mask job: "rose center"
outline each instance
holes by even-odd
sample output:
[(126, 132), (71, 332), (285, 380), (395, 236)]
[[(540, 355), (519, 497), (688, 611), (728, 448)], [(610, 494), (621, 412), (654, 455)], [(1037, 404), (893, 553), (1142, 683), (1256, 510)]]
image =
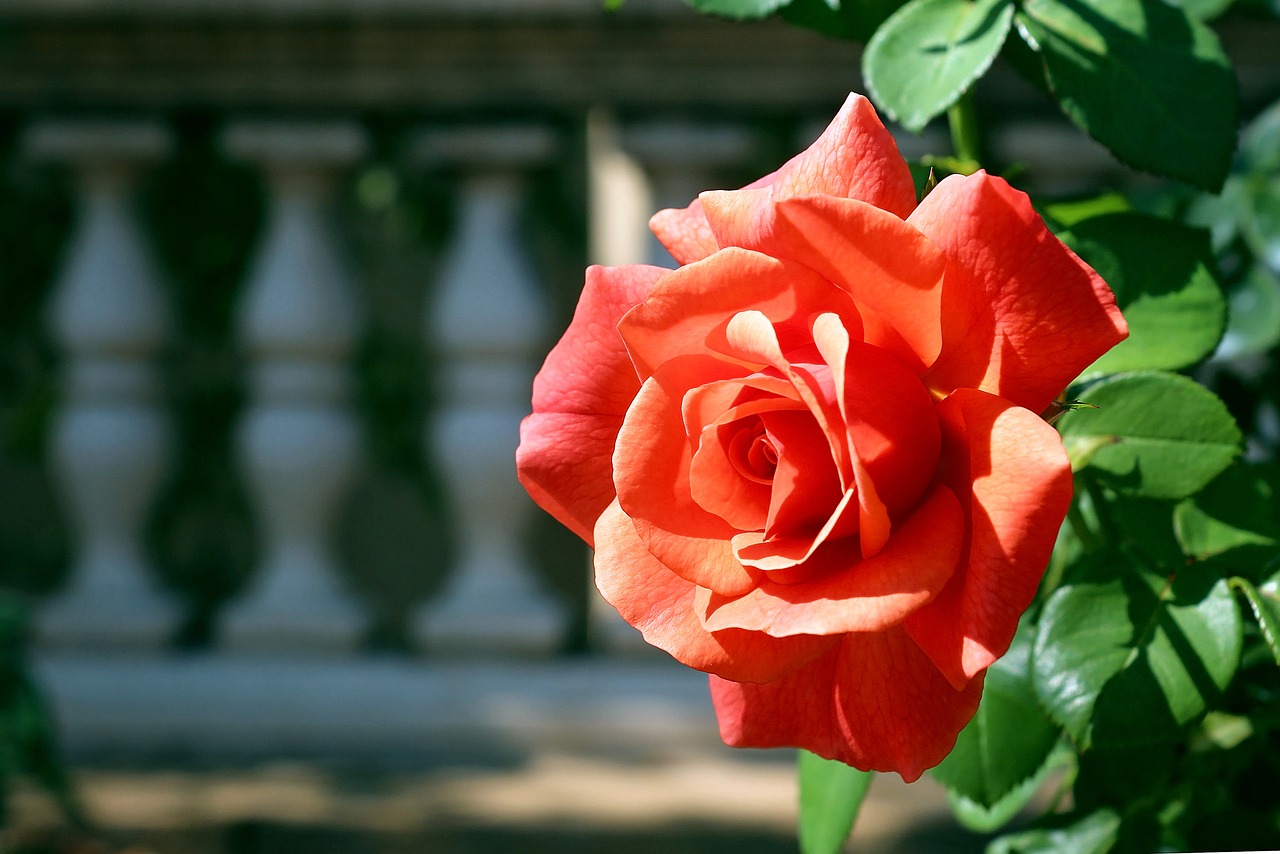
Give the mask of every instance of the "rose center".
[(740, 425), (730, 440), (728, 456), (735, 469), (741, 476), (757, 483), (768, 484), (772, 482), (776, 471), (778, 460), (777, 452), (770, 439), (760, 417), (750, 419), (750, 425)]

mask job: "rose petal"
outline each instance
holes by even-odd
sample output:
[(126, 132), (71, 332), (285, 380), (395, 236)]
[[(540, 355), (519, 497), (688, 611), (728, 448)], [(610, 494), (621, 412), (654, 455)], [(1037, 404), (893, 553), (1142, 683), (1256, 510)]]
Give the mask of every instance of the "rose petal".
[(613, 470), (618, 499), (649, 551), (667, 567), (692, 583), (725, 593), (743, 592), (754, 584), (755, 571), (746, 569), (734, 558), (729, 540), (737, 531), (718, 516), (700, 507), (691, 495), (689, 474), (693, 449), (682, 418), (682, 401), (690, 388), (735, 377), (744, 369), (708, 356), (686, 356), (667, 361), (643, 385), (632, 404), (617, 437), (613, 458)]
[(533, 384), (533, 413), (521, 424), (521, 443), (517, 451), (518, 478), (537, 503), (590, 544), (595, 520), (614, 497), (611, 469), (612, 448), (625, 411), (641, 385), (615, 326), (624, 313), (644, 299), (667, 270), (638, 265), (618, 268), (591, 267), (587, 270), (584, 288), (573, 319), (561, 340), (550, 352)]
[[(761, 414), (782, 409), (803, 409), (803, 403), (788, 397), (774, 397), (754, 399), (730, 408), (721, 416), (701, 430), (698, 446), (693, 454), (690, 466), (690, 493), (700, 506), (723, 519), (737, 530), (753, 530), (764, 526), (768, 517), (772, 490), (769, 480), (759, 480), (746, 477), (735, 462), (736, 449), (732, 446), (748, 428), (744, 422), (754, 423), (763, 434), (764, 429)], [(689, 404), (687, 399), (704, 389), (689, 392), (684, 405), (686, 432), (689, 428)], [(728, 382), (717, 385), (729, 386)]]
[[(915, 187), (908, 167), (870, 102), (861, 95), (851, 94), (833, 121), (814, 143), (775, 172), (751, 184), (746, 189), (770, 186), (775, 199), (812, 194), (824, 194), (859, 199), (904, 218), (914, 209), (916, 202)], [(707, 257), (718, 248), (696, 199), (688, 208), (659, 211), (650, 221), (651, 230), (682, 265)]]
[[(816, 532), (784, 533), (770, 535), (759, 531), (749, 531), (736, 535), (733, 539), (734, 553), (742, 564), (768, 571), (773, 578), (780, 571), (798, 569), (800, 564), (806, 564), (819, 547), (828, 541), (852, 536), (857, 533), (858, 514), (854, 491), (850, 490), (842, 495), (821, 527)], [(803, 573), (786, 572), (785, 577), (788, 583), (814, 575), (813, 568), (806, 567)]]
[(595, 560), (597, 585), (602, 595), (631, 624), (641, 631), (647, 642), (664, 650), (686, 665), (742, 682), (771, 681), (815, 658), (835, 643), (834, 638), (796, 637), (780, 640), (755, 632), (734, 629), (715, 632), (705, 631), (693, 608), (697, 588), (662, 565), (645, 548), (628, 519), (615, 500), (600, 517), (595, 530), (597, 548)]
[(712, 631), (732, 626), (784, 637), (796, 634), (827, 635), (848, 632), (876, 632), (895, 626), (935, 597), (955, 572), (965, 542), (964, 513), (952, 490), (940, 485), (911, 517), (898, 527), (884, 549), (873, 557), (861, 560), (852, 541), (832, 541), (813, 558), (833, 564), (809, 580), (790, 584), (777, 583), (768, 575), (759, 580), (757, 587), (737, 597), (712, 597), (703, 623)]
[(953, 747), (958, 733), (975, 713), (981, 697), (982, 677), (976, 678), (960, 691), (954, 690), (901, 628), (882, 632), (841, 635), (841, 643), (818, 658), (773, 682), (748, 684), (710, 677), (711, 692), (724, 742), (735, 747), (799, 747), (865, 770), (896, 771), (909, 783), (943, 759)]
[(1086, 367), (1127, 336), (1127, 326), (1107, 285), (1097, 274), (1050, 233), (1025, 196), (999, 178), (980, 172), (970, 176), (949, 175), (930, 193), (907, 221), (928, 236), (949, 258), (943, 301), (943, 347), (940, 357), (925, 376), (926, 383), (943, 394), (962, 387), (980, 388), (1039, 413)]
[(811, 316), (825, 311), (836, 313), (853, 332), (861, 333), (861, 322), (852, 300), (830, 283), (801, 265), (738, 249), (729, 249), (670, 273), (648, 298), (625, 315), (618, 325), (638, 375), (643, 381), (662, 363), (676, 356), (716, 352), (707, 344), (711, 340), (723, 341), (726, 326), (739, 312), (754, 311), (776, 324), (799, 322), (807, 332)]
[[(779, 339), (777, 327), (761, 311), (745, 310), (736, 314), (723, 329), (710, 334), (708, 342), (714, 350), (734, 359), (740, 359), (752, 365), (768, 366), (788, 380), (797, 395), (808, 407), (814, 421), (826, 438), (826, 447), (834, 461), (841, 491), (851, 485), (853, 477), (847, 438), (841, 419), (831, 370), (824, 364), (814, 364), (819, 355), (810, 340), (805, 345), (808, 352), (785, 353)], [(808, 358), (808, 362), (792, 360), (797, 358)], [(808, 330), (807, 317), (803, 329)]]
[(1021, 615), (1034, 597), (1072, 495), (1072, 477), (1069, 462), (1057, 433), (1035, 414), (982, 391), (960, 389), (938, 406), (943, 432), (942, 477), (965, 503), (971, 542), (959, 570), (935, 600), (908, 618), (904, 627), (955, 687), (961, 686), (1000, 657), (1008, 648)]
[(614, 443), (623, 422), (623, 416), (599, 415), (595, 416), (572, 413), (533, 413), (522, 421), (516, 459), (519, 479), (528, 493), (538, 505), (590, 545), (594, 545), (591, 529), (603, 508), (616, 497), (611, 477)]
[(837, 318), (823, 314), (814, 323), (814, 338), (824, 359), (831, 366), (841, 412), (858, 458), (864, 463), (877, 492), (893, 514), (914, 504), (932, 479), (940, 447), (940, 435), (933, 400), (918, 378), (889, 353), (850, 338)]
[(864, 318), (876, 317), (881, 322), (865, 324), (865, 341), (893, 352), (917, 373), (936, 360), (942, 344), (941, 306), (946, 258), (924, 235), (898, 217), (862, 201), (828, 196), (805, 196), (777, 202), (766, 190), (705, 193), (701, 196), (708, 221), (720, 245), (742, 247), (774, 257), (799, 262), (847, 291), (856, 301)]

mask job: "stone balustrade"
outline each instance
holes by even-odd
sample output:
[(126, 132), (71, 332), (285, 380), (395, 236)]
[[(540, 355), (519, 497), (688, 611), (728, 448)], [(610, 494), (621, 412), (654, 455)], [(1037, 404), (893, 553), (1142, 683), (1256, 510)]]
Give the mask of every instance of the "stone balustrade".
[[(225, 157), (252, 167), (266, 191), (266, 215), (239, 294), (233, 346), (243, 359), (249, 398), (235, 432), (234, 462), (244, 478), (262, 543), (250, 581), (220, 616), (214, 647), (233, 653), (315, 654), (356, 651), (368, 625), (359, 596), (347, 587), (334, 544), (335, 519), (366, 457), (354, 400), (353, 358), (363, 315), (356, 278), (338, 230), (337, 191), (369, 157), (369, 137), (352, 121), (231, 120), (218, 135)], [(434, 653), (553, 654), (563, 643), (568, 607), (535, 574), (524, 540), (534, 509), (515, 479), (513, 457), (534, 371), (553, 334), (550, 300), (521, 228), (530, 174), (564, 154), (570, 135), (528, 122), (417, 128), (400, 135), (401, 169), (407, 173), (435, 171), (451, 175), (454, 226), (435, 266), (417, 271), (432, 282), (422, 315), (420, 344), (435, 367), (436, 401), (423, 433), (423, 453), (441, 473), (459, 545), (440, 591), (419, 606), (409, 630), (420, 648)], [(64, 354), (63, 403), (55, 423), (51, 465), (68, 507), (78, 555), (68, 583), (41, 608), (40, 643), (60, 649), (164, 649), (180, 622), (178, 597), (160, 587), (161, 572), (147, 561), (143, 523), (174, 458), (172, 427), (159, 392), (162, 344), (175, 334), (150, 242), (133, 204), (148, 169), (173, 152), (173, 134), (154, 120), (41, 119), (24, 130), (24, 156), (63, 164), (77, 176), (75, 206), (79, 215), (49, 309), (56, 344)], [(630, 252), (611, 261), (663, 262), (645, 227), (652, 203), (677, 204), (705, 186), (729, 186), (750, 168), (753, 135), (744, 127), (705, 128), (670, 123), (625, 126), (610, 151), (590, 147), (583, 160), (633, 155), (636, 177), (631, 186), (610, 185), (597, 164), (582, 162)], [(570, 556), (582, 583), (587, 585), (588, 561)]]
[[(76, 546), (68, 577), (38, 603), (38, 648), (51, 686), (92, 739), (111, 740), (92, 712), (135, 660), (148, 662), (144, 681), (162, 680), (166, 659), (192, 680), (190, 660), (165, 657), (193, 594), (166, 576), (148, 545), (147, 521), (177, 458), (170, 400), (161, 393), (165, 348), (178, 333), (153, 238), (136, 205), (155, 169), (182, 149), (177, 127), (192, 114), (213, 127), (219, 155), (253, 170), (264, 190), (266, 213), (238, 293), (231, 352), (239, 359), (249, 399), (236, 416), (231, 464), (244, 483), (259, 544), (245, 585), (215, 609), (209, 676), (237, 689), (200, 695), (203, 708), (136, 697), (198, 728), (239, 690), (285, 696), (307, 678), (313, 691), (342, 690), (341, 670), (318, 663), (361, 652), (371, 625), (368, 587), (382, 584), (379, 565), (353, 569), (335, 542), (341, 516), (373, 455), (358, 369), (367, 343), (365, 268), (352, 259), (353, 188), (410, 194), (425, 175), (439, 193), (421, 196), (438, 228), (399, 264), (418, 351), (432, 368), (414, 444), (434, 478), (452, 539), (425, 540), (414, 571), (438, 581), (428, 595), (398, 607), (415, 662), (448, 662), (462, 655), (553, 657), (573, 626), (592, 621), (595, 647), (618, 655), (638, 649), (637, 635), (582, 592), (591, 583), (584, 547), (533, 548), (538, 516), (514, 478), (513, 455), (534, 369), (567, 319), (585, 263), (671, 263), (647, 234), (646, 217), (658, 206), (684, 204), (700, 189), (735, 185), (763, 174), (858, 87), (856, 50), (782, 25), (737, 26), (695, 16), (677, 0), (630, 0), (612, 17), (594, 0), (256, 0), (0, 0), (7, 41), (0, 58), (0, 111), (21, 128), (12, 158), (61, 166), (72, 175), (76, 216), (45, 312), (60, 364), (46, 460)], [(1234, 45), (1247, 99), (1275, 97), (1266, 34), (1242, 28)], [(1042, 178), (1042, 187), (1072, 187), (1120, 176), (1110, 160), (1060, 156), (1062, 176)], [(395, 702), (395, 691), (422, 676), (380, 661), (377, 680), (352, 678), (370, 704)], [(1028, 159), (1026, 127), (999, 127), (995, 149)], [(994, 106), (1031, 103), (1034, 95), (996, 74)], [(1075, 131), (1036, 119), (1034, 151), (1048, 150), (1040, 135), (1071, 144)], [(141, 740), (150, 726), (115, 698), (112, 712)], [(320, 712), (280, 702), (271, 721)], [(190, 745), (199, 735), (170, 720), (174, 740)], [(254, 678), (254, 654), (277, 662)], [(94, 662), (107, 650), (118, 654), (103, 671)], [(302, 670), (280, 669), (281, 660), (307, 662)], [(367, 538), (383, 535), (366, 513)], [(566, 686), (571, 703), (588, 701)]]

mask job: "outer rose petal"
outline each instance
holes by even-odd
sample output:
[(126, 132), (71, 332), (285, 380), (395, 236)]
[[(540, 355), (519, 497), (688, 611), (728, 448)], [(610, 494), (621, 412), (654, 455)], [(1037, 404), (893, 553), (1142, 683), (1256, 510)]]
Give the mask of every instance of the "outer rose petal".
[(875, 556), (860, 562), (856, 544), (849, 540), (825, 544), (836, 561), (843, 552), (845, 563), (823, 568), (824, 572), (810, 580), (791, 584), (775, 583), (767, 577), (748, 593), (719, 604), (714, 596), (703, 624), (712, 631), (730, 626), (764, 632), (778, 638), (797, 634), (826, 635), (851, 632), (876, 632), (893, 627), (935, 597), (951, 577), (962, 555), (965, 536), (963, 511), (952, 490), (940, 485), (918, 510), (889, 540), (887, 546)]
[(779, 640), (763, 634), (736, 629), (709, 632), (703, 628), (694, 608), (697, 587), (668, 570), (647, 551), (627, 517), (615, 500), (600, 517), (594, 533), (598, 546), (595, 559), (597, 585), (605, 599), (630, 623), (641, 631), (647, 642), (664, 650), (686, 665), (737, 681), (750, 682), (775, 680), (821, 654), (837, 642), (834, 638), (800, 636)]
[(614, 442), (624, 414), (641, 385), (615, 327), (623, 314), (646, 297), (658, 279), (670, 271), (660, 268), (636, 265), (616, 268), (592, 267), (587, 270), (584, 288), (572, 321), (562, 338), (551, 351), (533, 384), (533, 413), (521, 424), (521, 442), (516, 455), (519, 478), (535, 502), (591, 545), (595, 520), (614, 497), (611, 463)]
[(970, 537), (968, 556), (939, 597), (906, 619), (905, 628), (953, 685), (959, 688), (1005, 653), (1020, 617), (1033, 599), (1073, 493), (1070, 464), (1057, 432), (1035, 414), (978, 390), (960, 389), (937, 407), (943, 430), (942, 479), (966, 502)]
[(972, 718), (980, 700), (983, 680), (980, 675), (958, 692), (942, 676), (900, 627), (882, 632), (843, 635), (840, 643), (821, 657), (775, 681), (759, 685), (734, 682), (711, 676), (711, 692), (724, 742), (735, 747), (799, 747), (865, 770), (896, 771), (909, 783), (949, 754), (961, 729)]
[(972, 176), (948, 176), (930, 193), (908, 220), (940, 247), (950, 260), (943, 295), (943, 346), (941, 356), (925, 376), (925, 382), (943, 395), (957, 388), (971, 387), (994, 393), (1038, 414), (1089, 364), (1127, 336), (1127, 326), (1106, 283), (1048, 230), (1025, 196), (1001, 179), (979, 172)]
[[(851, 94), (833, 121), (814, 143), (770, 175), (750, 184), (748, 188), (771, 187), (776, 200), (802, 195), (823, 194), (859, 199), (904, 218), (914, 209), (916, 202), (914, 182), (893, 138), (885, 128), (870, 102), (861, 95)], [(688, 264), (706, 257), (719, 248), (707, 224), (700, 204), (696, 199), (688, 208), (663, 210), (650, 219), (650, 228), (680, 264)]]

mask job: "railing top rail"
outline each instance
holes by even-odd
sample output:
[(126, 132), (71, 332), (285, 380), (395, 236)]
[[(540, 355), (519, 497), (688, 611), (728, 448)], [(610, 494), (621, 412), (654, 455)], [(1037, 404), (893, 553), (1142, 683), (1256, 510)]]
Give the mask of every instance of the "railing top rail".
[(0, 17), (105, 19), (136, 18), (196, 19), (201, 21), (257, 19), (278, 20), (364, 20), (389, 17), (430, 19), (449, 18), (505, 18), (586, 17), (610, 14), (625, 16), (693, 16), (693, 12), (680, 0), (627, 0), (620, 9), (609, 13), (600, 0), (0, 0)]

